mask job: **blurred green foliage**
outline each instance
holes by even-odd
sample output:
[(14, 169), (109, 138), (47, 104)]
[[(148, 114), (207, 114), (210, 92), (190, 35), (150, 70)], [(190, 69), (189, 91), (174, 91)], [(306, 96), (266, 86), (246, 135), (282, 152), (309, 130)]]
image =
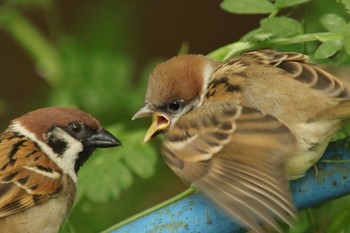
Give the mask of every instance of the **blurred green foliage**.
[[(149, 178), (154, 174), (158, 151), (150, 144), (142, 144), (145, 130), (129, 127), (132, 114), (142, 105), (147, 77), (155, 61), (145, 65), (144, 77), (137, 81), (133, 80), (135, 67), (131, 57), (134, 33), (131, 31), (134, 14), (130, 4), (118, 4), (124, 6), (116, 7), (109, 1), (100, 4), (81, 7), (77, 13), (80, 19), (71, 27), (76, 27), (75, 34), (68, 33), (61, 28), (61, 19), (52, 13), (56, 8), (56, 2), (49, 0), (28, 0), (24, 1), (8, 0), (0, 7), (0, 21), (1, 29), (11, 35), (33, 60), (40, 76), (45, 79), (50, 86), (51, 90), (45, 104), (49, 105), (70, 106), (79, 108), (91, 113), (102, 122), (105, 127), (127, 145), (121, 148), (97, 150), (88, 162), (88, 166), (84, 166), (79, 173), (78, 192), (76, 204), (82, 208), (75, 208), (72, 214), (78, 209), (84, 212), (84, 206), (93, 205), (88, 203), (98, 203), (103, 204), (115, 201), (120, 195), (122, 190), (129, 188), (133, 183), (136, 175), (142, 178)], [(101, 217), (96, 214), (94, 223), (84, 229), (82, 225), (86, 223), (84, 219), (79, 219), (82, 223), (70, 219), (67, 225), (63, 227), (62, 232), (96, 232), (112, 224), (101, 226), (98, 222)], [(24, 12), (29, 9), (40, 10), (47, 15), (50, 37), (46, 37), (26, 16)], [(111, 215), (116, 209), (111, 209), (106, 215)], [(88, 208), (88, 212), (95, 212)]]
[[(76, 29), (74, 35), (62, 29), (62, 19), (56, 15), (57, 3), (52, 0), (7, 0), (0, 6), (0, 29), (11, 35), (33, 60), (38, 72), (50, 85), (51, 91), (46, 104), (51, 105), (66, 105), (78, 107), (93, 114), (127, 146), (120, 148), (104, 150), (98, 150), (79, 174), (79, 187), (76, 207), (66, 225), (62, 228), (61, 232), (96, 232), (108, 227), (113, 223), (115, 208), (142, 201), (147, 195), (128, 200), (124, 195), (124, 200), (117, 204), (122, 191), (129, 188), (138, 194), (149, 187), (148, 183), (140, 183), (140, 178), (149, 178), (155, 173), (158, 151), (150, 144), (141, 144), (146, 129), (137, 129), (141, 123), (130, 124), (131, 115), (141, 106), (144, 96), (148, 75), (157, 61), (151, 61), (143, 67), (140, 78), (135, 79), (135, 64), (131, 54), (135, 45), (132, 39), (136, 37), (135, 31), (130, 29), (138, 26), (133, 24), (137, 16), (135, 3), (119, 3), (120, 7), (115, 7), (111, 1), (104, 0), (97, 5), (82, 6), (76, 13), (79, 17), (72, 27)], [(350, 64), (350, 28), (349, 24), (350, 0), (224, 0), (221, 4), (222, 9), (234, 14), (268, 14), (260, 22), (260, 27), (248, 33), (238, 41), (213, 51), (209, 56), (222, 61), (243, 51), (266, 47), (303, 52), (309, 55), (313, 61), (340, 64)], [(300, 213), (292, 233), (307, 232), (350, 232), (350, 227), (347, 221), (350, 215), (349, 207), (350, 199), (346, 197)], [(47, 24), (49, 28), (49, 38), (25, 17), (24, 11), (35, 8), (43, 11), (47, 17)], [(343, 137), (350, 134), (348, 125), (337, 137)], [(80, 219), (83, 212), (88, 213), (85, 219)], [(158, 179), (166, 179), (165, 176)]]

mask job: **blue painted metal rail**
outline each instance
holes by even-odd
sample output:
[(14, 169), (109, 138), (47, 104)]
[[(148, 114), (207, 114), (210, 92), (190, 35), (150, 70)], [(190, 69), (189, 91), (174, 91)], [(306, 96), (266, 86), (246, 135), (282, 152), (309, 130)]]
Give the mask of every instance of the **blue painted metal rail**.
[[(122, 227), (117, 229), (108, 229), (107, 232), (118, 233), (138, 233), (147, 232), (158, 233), (156, 232), (167, 233), (169, 232), (176, 233), (198, 232), (205, 233), (207, 232), (236, 233), (244, 232), (234, 221), (223, 214), (220, 210), (216, 208), (207, 200), (199, 194), (195, 194), (190, 196), (163, 208), (153, 212)], [(291, 189), (293, 194), (293, 198), (298, 210), (304, 209), (345, 195), (350, 193), (350, 164), (346, 162), (333, 162), (327, 163), (322, 161), (317, 164), (318, 174), (312, 169), (301, 179), (291, 182)], [(346, 148), (350, 143), (350, 139), (345, 140), (341, 140), (330, 145), (322, 160), (350, 160), (350, 151)]]

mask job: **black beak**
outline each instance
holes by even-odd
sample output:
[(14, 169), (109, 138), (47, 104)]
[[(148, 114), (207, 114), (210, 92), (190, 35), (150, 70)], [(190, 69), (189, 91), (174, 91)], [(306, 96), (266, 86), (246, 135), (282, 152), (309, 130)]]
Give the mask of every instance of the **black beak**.
[(92, 136), (87, 139), (89, 145), (92, 146), (99, 148), (106, 148), (110, 147), (121, 146), (122, 145), (120, 141), (118, 139), (105, 129), (102, 128), (98, 130), (97, 134), (92, 135)]

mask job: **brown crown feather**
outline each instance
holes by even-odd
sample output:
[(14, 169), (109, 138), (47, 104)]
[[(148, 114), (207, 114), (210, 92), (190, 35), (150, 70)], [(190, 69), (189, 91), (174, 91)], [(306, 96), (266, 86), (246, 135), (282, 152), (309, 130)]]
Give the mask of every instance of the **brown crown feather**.
[(13, 120), (13, 122), (20, 122), (21, 126), (25, 128), (34, 134), (39, 140), (44, 141), (43, 134), (49, 130), (53, 125), (62, 126), (64, 127), (67, 126), (74, 121), (78, 121), (81, 122), (90, 128), (96, 130), (100, 128), (100, 123), (94, 117), (87, 113), (83, 111), (77, 109), (66, 107), (46, 107), (48, 108), (43, 108), (32, 111), (20, 117)]
[(215, 65), (214, 61), (201, 55), (181, 55), (172, 58), (169, 60), (159, 64), (149, 78), (148, 87), (146, 97), (146, 103), (151, 103), (156, 107), (163, 106), (170, 101), (175, 100), (181, 100), (188, 101), (200, 96), (203, 88), (204, 77), (203, 76), (205, 69), (207, 65)]

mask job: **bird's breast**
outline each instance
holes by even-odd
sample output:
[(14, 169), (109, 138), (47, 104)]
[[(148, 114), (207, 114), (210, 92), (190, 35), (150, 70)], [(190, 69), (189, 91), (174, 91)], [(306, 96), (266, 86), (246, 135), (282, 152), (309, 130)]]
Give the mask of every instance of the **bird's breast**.
[(63, 190), (57, 197), (53, 197), (43, 204), (32, 207), (26, 210), (9, 216), (4, 218), (0, 219), (0, 232), (23, 233), (23, 232), (30, 233), (36, 233), (40, 232), (51, 233), (57, 233), (59, 230), (61, 225), (64, 221), (68, 215), (73, 205), (75, 197), (76, 189), (76, 185), (69, 176), (65, 176), (63, 182)]
[(301, 123), (297, 124), (294, 128), (294, 133), (297, 139), (297, 149), (294, 154), (286, 163), (286, 171), (289, 179), (292, 180), (297, 179), (305, 175), (306, 171), (311, 167), (321, 158), (327, 147), (329, 143), (332, 138), (341, 127), (341, 120), (325, 120), (323, 121), (309, 122), (305, 123)]

